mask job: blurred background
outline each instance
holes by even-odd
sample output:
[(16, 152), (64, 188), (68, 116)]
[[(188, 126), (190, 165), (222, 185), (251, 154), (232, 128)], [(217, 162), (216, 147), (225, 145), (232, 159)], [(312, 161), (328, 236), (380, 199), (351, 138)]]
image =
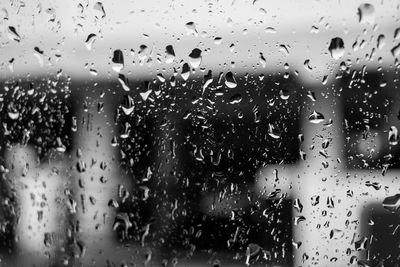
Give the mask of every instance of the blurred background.
[(399, 1), (240, 1), (210, 0), (191, 3), (184, 1), (43, 1), (5, 1), (0, 6), (0, 123), (0, 266), (349, 266), (396, 266), (400, 254), (399, 233), (399, 128), (400, 5)]

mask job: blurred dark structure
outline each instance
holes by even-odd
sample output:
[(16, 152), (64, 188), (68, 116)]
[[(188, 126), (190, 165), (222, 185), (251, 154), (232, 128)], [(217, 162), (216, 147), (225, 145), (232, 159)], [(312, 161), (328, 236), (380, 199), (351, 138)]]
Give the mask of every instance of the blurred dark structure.
[[(40, 161), (57, 156), (57, 149), (68, 155), (73, 154), (73, 138), (79, 138), (72, 129), (91, 119), (87, 106), (97, 105), (97, 112), (102, 112), (104, 105), (115, 107), (114, 122), (120, 130), (110, 144), (119, 145), (120, 151), (119, 159), (125, 172), (133, 178), (132, 197), (120, 207), (118, 211), (128, 213), (133, 223), (128, 236), (117, 236), (125, 242), (141, 243), (148, 227), (152, 229), (145, 241), (153, 247), (162, 249), (159, 255), (192, 257), (195, 251), (244, 252), (248, 243), (254, 243), (278, 256), (274, 263), (292, 265), (292, 199), (275, 197), (281, 192), (272, 192), (267, 200), (254, 195), (252, 191), (255, 171), (269, 164), (294, 164), (299, 158), (299, 135), (302, 131), (302, 106), (307, 92), (298, 80), (280, 75), (260, 77), (243, 74), (236, 76), (238, 87), (228, 89), (222, 82), (215, 79), (204, 89), (205, 80), (198, 79), (185, 82), (179, 79), (164, 83), (153, 80), (130, 83), (131, 92), (125, 92), (117, 82), (100, 81), (95, 88), (85, 81), (60, 81), (55, 84), (44, 81), (20, 81), (0, 85), (5, 88), (0, 105), (1, 126), (1, 155), (11, 146), (17, 143), (33, 145), (38, 152)], [(398, 79), (389, 74), (368, 73), (358, 78), (358, 73), (345, 75), (340, 80), (344, 102), (344, 116), (348, 126), (344, 128), (346, 137), (345, 152), (349, 168), (364, 168), (361, 158), (366, 160), (370, 167), (378, 167), (387, 162), (397, 169), (400, 150), (387, 144), (386, 137), (377, 157), (360, 157), (357, 145), (360, 136), (366, 140), (374, 129), (381, 132), (396, 114)], [(0, 245), (2, 253), (14, 253), (16, 212), (15, 193), (3, 167), (0, 185), (2, 203), (0, 207), (1, 221)], [(381, 259), (390, 249), (381, 244), (382, 236), (389, 235), (382, 224), (388, 225), (394, 215), (383, 215), (371, 212), (376, 223), (372, 231), (376, 241), (371, 246), (371, 254)], [(67, 225), (75, 230), (78, 218), (71, 216)], [(72, 255), (76, 241), (72, 235), (67, 249)], [(384, 158), (389, 152), (394, 158)], [(100, 99), (103, 93), (107, 94), (106, 99)]]
[(1, 201), (0, 210), (0, 253), (5, 255), (15, 253), (16, 238), (15, 229), (17, 225), (18, 207), (16, 200), (16, 192), (14, 188), (14, 181), (7, 175), (8, 171), (13, 169), (13, 162), (4, 162), (4, 155), (10, 147), (17, 144), (33, 146), (37, 152), (38, 156), (38, 163), (58, 157), (58, 151), (63, 151), (62, 153), (70, 153), (71, 147), (72, 106), (69, 100), (70, 91), (67, 80), (55, 78), (54, 80), (48, 79), (30, 79), (22, 78), (6, 82), (1, 82), (2, 93), (0, 95), (0, 119), (1, 123), (0, 134), (0, 152), (1, 164), (0, 197)]
[(398, 146), (390, 145), (388, 141), (388, 133), (390, 125), (394, 125), (399, 119), (399, 95), (400, 81), (397, 74), (390, 72), (369, 72), (365, 73), (361, 70), (352, 70), (349, 74), (345, 74), (341, 80), (343, 91), (344, 107), (346, 124), (345, 129), (346, 133), (345, 152), (347, 167), (351, 169), (362, 169), (366, 168), (381, 169), (386, 163), (391, 168), (400, 168), (400, 150)]
[[(259, 77), (250, 77), (244, 74), (236, 77), (238, 85), (235, 89), (229, 88), (215, 81), (204, 90), (204, 81), (197, 80), (171, 86), (148, 82), (137, 85), (142, 91), (153, 90), (146, 102), (136, 93), (126, 93), (132, 96), (135, 103), (135, 110), (129, 116), (119, 110), (120, 126), (125, 130), (127, 122), (130, 126), (130, 137), (119, 140), (123, 155), (122, 162), (135, 178), (136, 201), (122, 208), (122, 211), (130, 211), (135, 224), (131, 232), (131, 238), (139, 242), (147, 224), (152, 226), (150, 245), (164, 249), (167, 257), (171, 257), (170, 250), (190, 257), (196, 251), (208, 250), (241, 252), (245, 251), (248, 243), (256, 243), (266, 250), (287, 256), (277, 262), (284, 263), (291, 263), (291, 201), (273, 198), (266, 200), (253, 195), (252, 188), (255, 172), (266, 164), (292, 164), (299, 159), (299, 140), (301, 87), (295, 79), (278, 76), (267, 76), (260, 82)], [(220, 215), (206, 212), (224, 202), (228, 202)], [(144, 198), (140, 186), (148, 187), (151, 193), (149, 198)], [(204, 206), (204, 200), (211, 197), (213, 201)], [(271, 133), (269, 125), (273, 125), (275, 131)], [(267, 221), (262, 214), (265, 209), (267, 214)], [(157, 96), (154, 91), (162, 92)], [(126, 96), (124, 102), (129, 102)]]
[(362, 230), (366, 235), (360, 237), (360, 240), (367, 239), (366, 243), (366, 247), (362, 254), (361, 262), (363, 262), (371, 266), (398, 266), (400, 258), (400, 243), (399, 245), (400, 216), (396, 213), (391, 213), (386, 210), (379, 204), (371, 204), (366, 207), (361, 216), (360, 221), (367, 222), (362, 224)]

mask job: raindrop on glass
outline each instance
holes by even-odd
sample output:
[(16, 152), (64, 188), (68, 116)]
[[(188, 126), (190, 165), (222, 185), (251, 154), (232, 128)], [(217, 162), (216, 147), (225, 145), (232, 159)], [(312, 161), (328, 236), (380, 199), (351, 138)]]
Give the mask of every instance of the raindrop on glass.
[(328, 49), (332, 58), (337, 60), (343, 56), (345, 51), (344, 44), (343, 40), (339, 37), (334, 37), (336, 38), (331, 39)]
[(391, 126), (389, 130), (388, 136), (388, 140), (390, 145), (396, 145), (398, 144), (399, 136), (397, 127), (393, 126)]
[(225, 75), (225, 85), (229, 88), (235, 88), (237, 85), (237, 83), (234, 77), (232, 72), (227, 72)]
[(320, 113), (315, 111), (315, 110), (310, 114), (309, 119), (309, 121), (312, 123), (317, 124), (322, 122), (323, 120), (324, 122), (324, 115)]
[(127, 78), (124, 76), (126, 75), (120, 74), (119, 73), (118, 80), (120, 83), (122, 87), (125, 91), (130, 91), (129, 82)]
[(165, 53), (166, 53), (165, 61), (167, 64), (171, 64), (174, 61), (175, 57), (175, 52), (172, 45), (168, 45), (167, 47), (166, 45), (165, 51), (166, 49)]
[(400, 194), (395, 194), (395, 195), (387, 197), (384, 199), (382, 204), (385, 209), (391, 212), (397, 212), (400, 206)]
[(91, 50), (93, 45), (97, 38), (97, 35), (93, 33), (92, 33), (88, 35), (85, 42), (85, 45), (88, 50)]
[(358, 8), (358, 12), (357, 12), (360, 24), (361, 23), (368, 23), (372, 25), (375, 23), (375, 9), (373, 5), (368, 3), (363, 3), (365, 4), (361, 4)]
[(124, 61), (123, 52), (120, 50), (118, 49), (113, 52), (112, 64), (113, 63), (112, 67), (114, 71), (119, 73), (124, 67)]
[(21, 37), (20, 36), (17, 32), (15, 28), (16, 27), (10, 26), (8, 28), (8, 35), (9, 39), (19, 42), (21, 41)]
[(96, 2), (93, 7), (96, 12), (97, 10), (98, 14), (99, 12), (100, 18), (104, 18), (106, 15), (103, 4), (100, 2)]
[(190, 62), (189, 60), (190, 65), (194, 68), (198, 68), (200, 66), (202, 59), (202, 51), (200, 49), (196, 48), (192, 50), (193, 51), (189, 54)]

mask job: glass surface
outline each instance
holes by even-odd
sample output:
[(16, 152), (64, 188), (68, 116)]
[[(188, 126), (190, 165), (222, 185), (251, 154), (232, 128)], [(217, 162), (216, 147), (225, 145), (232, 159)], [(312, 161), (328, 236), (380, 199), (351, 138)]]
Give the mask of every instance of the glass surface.
[(210, 0), (198, 1), (164, 0), (132, 1), (48, 0), (36, 1), (4, 0), (0, 6), (0, 228), (0, 266), (357, 266), (397, 266), (400, 256), (400, 180), (399, 122), (400, 118), (400, 3), (396, 1), (268, 1)]

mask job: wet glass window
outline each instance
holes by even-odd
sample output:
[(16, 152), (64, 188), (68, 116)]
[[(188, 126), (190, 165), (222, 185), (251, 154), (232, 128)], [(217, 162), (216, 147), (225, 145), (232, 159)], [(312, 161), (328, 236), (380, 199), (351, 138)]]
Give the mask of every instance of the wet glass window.
[(0, 8), (0, 164), (0, 266), (352, 266), (397, 266), (400, 255), (398, 236), (400, 231), (400, 146), (399, 142), (400, 116), (400, 3), (393, 1), (247, 1), (207, 0), (194, 3), (178, 0), (151, 0), (142, 2), (77, 0), (71, 1), (25, 1), (4, 0)]

